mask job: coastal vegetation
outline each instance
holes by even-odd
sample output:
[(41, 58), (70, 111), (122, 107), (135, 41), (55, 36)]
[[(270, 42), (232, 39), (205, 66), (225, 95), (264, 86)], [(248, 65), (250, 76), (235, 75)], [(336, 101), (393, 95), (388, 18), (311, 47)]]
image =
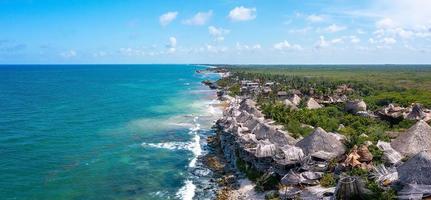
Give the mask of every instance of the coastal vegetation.
[[(273, 120), (276, 126), (281, 125), (288, 134), (299, 141), (311, 136), (316, 137), (327, 137), (317, 127), (335, 135), (346, 149), (343, 155), (327, 162), (328, 167), (318, 180), (321, 187), (334, 187), (341, 178), (334, 168), (342, 169), (347, 175), (360, 178), (364, 183), (364, 187), (370, 192), (366, 195), (371, 199), (379, 199), (383, 200), (396, 198), (396, 191), (389, 187), (382, 187), (370, 173), (377, 166), (387, 164), (387, 156), (379, 143), (388, 144), (401, 133), (417, 124), (417, 120), (425, 119), (431, 113), (428, 108), (424, 113), (423, 109), (431, 107), (431, 66), (363, 66), (343, 67), (339, 66), (329, 67), (312, 66), (288, 67), (283, 68), (279, 66), (227, 66), (230, 75), (217, 81), (217, 85), (231, 96), (241, 96), (246, 99), (253, 99), (265, 118)], [(256, 183), (256, 190), (265, 191), (272, 189), (275, 184), (279, 184), (278, 177), (271, 180), (268, 174), (253, 168), (253, 163), (248, 163), (239, 159), (236, 164), (239, 170)], [(358, 110), (348, 109), (352, 101)], [(292, 103), (296, 94), (300, 100)], [(267, 144), (258, 143), (262, 149)], [(290, 174), (289, 176), (295, 177), (301, 175)], [(251, 113), (256, 111), (246, 110)], [(247, 129), (253, 133), (253, 129)]]
[[(407, 106), (412, 102), (420, 103), (427, 107), (431, 107), (431, 67), (425, 65), (403, 66), (352, 66), (348, 67), (340, 66), (244, 66), (231, 66), (227, 68), (233, 73), (233, 76), (219, 80), (218, 83), (221, 87), (227, 86), (232, 89), (235, 93), (239, 92), (239, 86), (237, 81), (234, 77), (243, 80), (259, 80), (263, 82), (273, 81), (278, 83), (276, 90), (297, 89), (303, 93), (309, 93), (311, 88), (313, 88), (313, 93), (324, 95), (331, 94), (339, 85), (346, 84), (352, 87), (354, 92), (348, 95), (351, 97), (363, 97), (365, 101), (370, 108), (376, 108), (389, 102)], [(270, 97), (274, 98), (274, 94)]]

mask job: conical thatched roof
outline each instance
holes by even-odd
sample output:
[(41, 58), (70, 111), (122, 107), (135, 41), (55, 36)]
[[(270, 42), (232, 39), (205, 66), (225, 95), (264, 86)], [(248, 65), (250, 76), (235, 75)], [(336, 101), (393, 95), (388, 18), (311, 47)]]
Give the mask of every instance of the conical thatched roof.
[(423, 150), (431, 149), (431, 127), (424, 121), (420, 120), (414, 125), (405, 132), (398, 137), (392, 142), (391, 141), (391, 146), (396, 150), (402, 154), (406, 156), (412, 156), (418, 153)]
[(291, 144), (295, 144), (297, 140), (292, 137), (286, 132), (276, 129), (273, 127), (267, 124), (263, 123), (258, 123), (254, 129), (252, 131), (256, 136), (257, 139), (261, 140), (268, 139), (270, 142), (281, 145)]
[(239, 108), (240, 110), (244, 110), (248, 112), (248, 113), (260, 118), (261, 117), (263, 117), (263, 115), (257, 108), (256, 102), (253, 102), (255, 101), (248, 99), (244, 99), (240, 104)]
[(255, 156), (260, 158), (265, 157), (271, 157), (275, 155), (277, 151), (277, 149), (276, 145), (273, 144), (267, 140), (262, 140), (264, 141), (259, 141), (259, 143), (257, 144)]
[(348, 101), (346, 104), (345, 109), (347, 112), (356, 113), (360, 111), (366, 111), (367, 107), (365, 102), (362, 100), (356, 100), (354, 101)]
[(241, 114), (236, 117), (237, 122), (242, 123), (243, 123), (250, 119), (251, 118), (250, 114), (247, 113), (247, 111), (242, 111)]
[(301, 148), (294, 146), (289, 145), (285, 145), (285, 146), (280, 147), (280, 149), (283, 153), (284, 157), (284, 159), (291, 161), (298, 160), (300, 160), (305, 156)]
[(413, 108), (412, 108), (411, 112), (408, 113), (405, 118), (411, 120), (418, 120), (422, 119), (426, 117), (426, 113), (423, 110), (422, 106), (419, 104), (414, 104)]
[(399, 177), (399, 181), (403, 184), (410, 184), (410, 183), (426, 185), (431, 185), (431, 152), (427, 150), (423, 151), (422, 151), (411, 158), (399, 167), (397, 169)]
[(300, 104), (301, 100), (301, 99), (297, 94), (293, 94), (289, 99), (290, 103), (291, 102), (296, 106), (298, 106)]
[(296, 105), (289, 100), (287, 99), (283, 101), (285, 102), (284, 103), (286, 107), (292, 109), (290, 110), (294, 110), (298, 109)]
[(240, 135), (239, 135), (238, 139), (240, 143), (240, 144), (244, 145), (248, 144), (249, 145), (255, 145), (259, 142), (258, 141), (255, 136), (254, 134), (242, 134)]
[(324, 130), (319, 127), (314, 130), (314, 132), (297, 143), (296, 146), (300, 147), (304, 152), (304, 153), (308, 155), (311, 154), (318, 152), (327, 152), (335, 155), (336, 156), (343, 154), (345, 151), (345, 146), (335, 137), (331, 134), (329, 134)]
[(318, 109), (323, 107), (315, 100), (313, 99), (315, 98), (309, 98), (309, 100), (308, 100), (306, 105), (307, 107), (307, 109)]
[(253, 130), (257, 125), (258, 124), (262, 122), (257, 118), (255, 117), (252, 117), (250, 118), (242, 124), (250, 130)]

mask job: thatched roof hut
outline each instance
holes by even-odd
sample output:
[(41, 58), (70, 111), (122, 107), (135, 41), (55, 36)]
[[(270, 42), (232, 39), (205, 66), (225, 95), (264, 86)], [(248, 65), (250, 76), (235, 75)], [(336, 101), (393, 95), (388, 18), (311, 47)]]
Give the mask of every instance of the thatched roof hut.
[(247, 121), (251, 118), (250, 113), (249, 115), (247, 111), (242, 111), (236, 118), (237, 122), (242, 123), (246, 122)]
[(251, 114), (259, 118), (262, 117), (263, 117), (263, 115), (259, 110), (257, 107), (256, 102), (250, 99), (245, 99), (241, 102), (240, 103), (239, 110), (246, 111), (250, 114)]
[(319, 152), (325, 152), (335, 155), (332, 157), (335, 157), (345, 153), (346, 150), (344, 145), (335, 137), (331, 134), (329, 134), (324, 130), (319, 127), (314, 130), (314, 132), (297, 143), (296, 146), (300, 147), (304, 152), (305, 154), (310, 155)]
[(421, 120), (414, 125), (410, 128), (404, 133), (391, 142), (391, 146), (396, 150), (402, 154), (406, 156), (412, 156), (418, 153), (423, 150), (431, 149), (431, 128), (425, 121)]
[(399, 181), (403, 184), (408, 184), (415, 183), (413, 184), (431, 185), (431, 152), (427, 150), (423, 151), (422, 151), (411, 158), (399, 167), (397, 169), (399, 177)]
[(360, 111), (365, 111), (367, 110), (367, 106), (365, 102), (362, 100), (357, 100), (353, 101), (348, 101), (346, 104), (345, 109), (347, 112), (356, 113)]
[(420, 120), (426, 117), (426, 114), (423, 109), (421, 105), (419, 104), (414, 104), (412, 108), (411, 112), (408, 113), (405, 118), (411, 120)]
[(283, 153), (284, 157), (285, 160), (294, 161), (298, 161), (302, 159), (305, 156), (301, 148), (294, 146), (289, 145), (285, 145), (279, 148)]
[(243, 123), (243, 126), (247, 127), (249, 130), (253, 130), (259, 123), (262, 123), (260, 119), (259, 121), (259, 119), (255, 117), (252, 117), (250, 118), (246, 121)]
[(255, 144), (256, 146), (259, 142), (256, 138), (254, 134), (241, 134), (240, 136), (239, 134), (238, 140), (241, 145), (250, 147), (251, 146), (256, 147)]
[(296, 106), (298, 106), (300, 104), (301, 100), (301, 99), (297, 94), (293, 94), (289, 99), (290, 103), (291, 102)]
[(322, 104), (321, 106), (314, 98), (309, 98), (309, 99), (306, 104), (308, 110), (309, 109), (317, 109), (322, 108)]
[(256, 138), (260, 140), (267, 139), (271, 142), (276, 144), (283, 145), (290, 144), (294, 144), (296, 143), (296, 139), (295, 139), (289, 135), (288, 134), (288, 133), (277, 129), (267, 124), (263, 123), (260, 123), (256, 125), (256, 126), (252, 131), (256, 136)]
[(289, 100), (287, 98), (286, 100), (285, 98), (284, 103), (286, 107), (291, 109), (292, 110), (297, 110), (298, 109), (296, 105)]
[(280, 98), (284, 98), (282, 99), (287, 98), (288, 94), (286, 91), (280, 91), (276, 93), (278, 94), (276, 95)]
[(267, 140), (261, 140), (263, 141), (259, 141), (256, 148), (255, 156), (259, 158), (267, 157), (271, 157), (275, 155), (277, 151), (277, 149), (276, 145), (273, 144)]

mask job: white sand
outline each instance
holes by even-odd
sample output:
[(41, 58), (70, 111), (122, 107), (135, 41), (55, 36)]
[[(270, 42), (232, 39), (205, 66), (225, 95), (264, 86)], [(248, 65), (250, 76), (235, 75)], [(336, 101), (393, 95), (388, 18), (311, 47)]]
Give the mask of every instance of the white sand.
[(250, 181), (251, 180), (245, 179), (241, 179), (239, 180), (238, 180), (240, 184), (240, 188), (239, 189), (230, 191), (229, 198), (229, 200), (263, 200), (264, 198), (264, 193), (257, 193), (254, 189), (255, 184)]

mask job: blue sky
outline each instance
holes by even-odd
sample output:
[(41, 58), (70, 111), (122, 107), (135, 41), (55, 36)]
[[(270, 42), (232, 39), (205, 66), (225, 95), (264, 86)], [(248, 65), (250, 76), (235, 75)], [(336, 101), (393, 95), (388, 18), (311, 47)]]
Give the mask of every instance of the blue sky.
[(381, 63), (431, 63), (431, 1), (427, 0), (331, 0), (256, 0), (252, 1), (238, 0), (201, 1), (189, 0), (101, 0), (95, 1), (81, 0), (0, 0), (0, 64), (19, 63), (220, 63), (306, 64)]

